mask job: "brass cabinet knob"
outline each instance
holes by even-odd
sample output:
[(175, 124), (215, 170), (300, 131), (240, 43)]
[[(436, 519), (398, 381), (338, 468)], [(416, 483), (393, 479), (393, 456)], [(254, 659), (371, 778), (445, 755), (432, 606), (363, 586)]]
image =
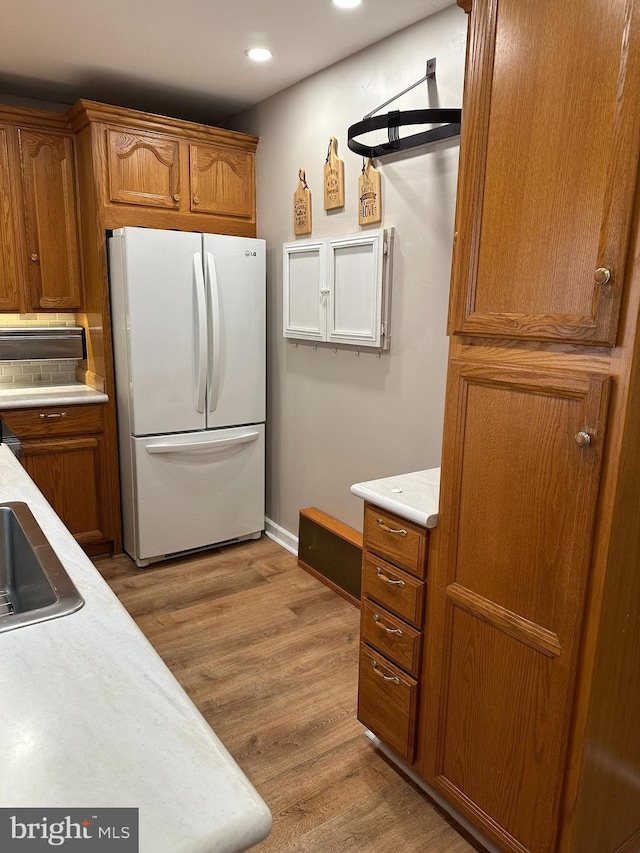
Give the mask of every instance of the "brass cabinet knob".
[(180, 200), (180, 196), (177, 192), (173, 195), (173, 199), (175, 202), (179, 202)]
[(579, 431), (575, 436), (575, 440), (577, 445), (582, 448), (588, 447), (591, 443), (591, 436), (585, 431)]
[(199, 197), (196, 195), (194, 195), (193, 198), (193, 202), (196, 206), (197, 205), (200, 203)]
[(30, 256), (30, 260), (34, 262), (37, 262), (39, 259), (39, 255), (36, 253), (31, 253)]
[(594, 280), (596, 284), (601, 286), (606, 285), (609, 281), (611, 277), (611, 273), (609, 269), (602, 267), (596, 269), (594, 276)]

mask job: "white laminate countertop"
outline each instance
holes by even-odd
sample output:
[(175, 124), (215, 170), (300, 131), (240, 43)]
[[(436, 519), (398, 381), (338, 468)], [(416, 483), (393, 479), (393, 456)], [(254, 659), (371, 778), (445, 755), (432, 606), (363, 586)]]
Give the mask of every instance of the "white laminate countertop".
[(351, 486), (351, 493), (386, 510), (426, 528), (436, 528), (438, 519), (440, 480), (440, 467), (355, 484)]
[(14, 808), (139, 807), (140, 853), (237, 853), (257, 843), (267, 835), (271, 826), (270, 811), (235, 762), (10, 451), (0, 445), (0, 502), (25, 500), (85, 601), (84, 608), (70, 615), (0, 633), (0, 757), (0, 806)]
[(108, 402), (108, 396), (80, 382), (61, 385), (35, 385), (27, 387), (0, 387), (0, 410), (27, 408), (43, 406), (62, 406)]

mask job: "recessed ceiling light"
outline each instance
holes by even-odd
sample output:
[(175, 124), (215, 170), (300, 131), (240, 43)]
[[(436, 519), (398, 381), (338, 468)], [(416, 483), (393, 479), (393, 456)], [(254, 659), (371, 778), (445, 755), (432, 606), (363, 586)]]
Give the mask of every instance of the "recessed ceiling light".
[(357, 7), (361, 4), (361, 0), (333, 0), (334, 5), (339, 8), (348, 9)]
[(246, 50), (245, 53), (249, 59), (258, 62), (262, 62), (270, 60), (273, 56), (272, 51), (266, 48), (255, 47)]

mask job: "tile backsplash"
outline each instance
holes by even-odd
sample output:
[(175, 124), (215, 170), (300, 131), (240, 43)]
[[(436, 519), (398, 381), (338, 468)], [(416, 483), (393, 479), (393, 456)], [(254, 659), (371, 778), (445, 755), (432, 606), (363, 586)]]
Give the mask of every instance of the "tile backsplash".
[(72, 327), (78, 325), (74, 314), (64, 313), (31, 313), (29, 314), (0, 314), (0, 327)]
[[(16, 387), (27, 387), (37, 384), (68, 384), (76, 381), (77, 361), (68, 359), (62, 360), (44, 360), (40, 359), (32, 361), (0, 361), (0, 388), (9, 386)], [(49, 313), (34, 313), (30, 314), (0, 314), (0, 326), (7, 327), (72, 327), (77, 325), (74, 314), (64, 313), (55, 314)]]
[(68, 384), (76, 381), (76, 373), (77, 361), (72, 359), (56, 360), (40, 360), (34, 361), (0, 361), (0, 388), (9, 386), (16, 387), (27, 387), (37, 384)]

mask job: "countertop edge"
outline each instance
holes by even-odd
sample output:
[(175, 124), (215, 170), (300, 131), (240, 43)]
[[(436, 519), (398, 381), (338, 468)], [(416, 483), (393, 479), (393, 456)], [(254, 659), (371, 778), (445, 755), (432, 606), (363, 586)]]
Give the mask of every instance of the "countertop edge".
[(438, 508), (440, 473), (439, 467), (353, 484), (350, 488), (351, 493), (368, 502), (428, 529), (436, 529), (438, 522)]

